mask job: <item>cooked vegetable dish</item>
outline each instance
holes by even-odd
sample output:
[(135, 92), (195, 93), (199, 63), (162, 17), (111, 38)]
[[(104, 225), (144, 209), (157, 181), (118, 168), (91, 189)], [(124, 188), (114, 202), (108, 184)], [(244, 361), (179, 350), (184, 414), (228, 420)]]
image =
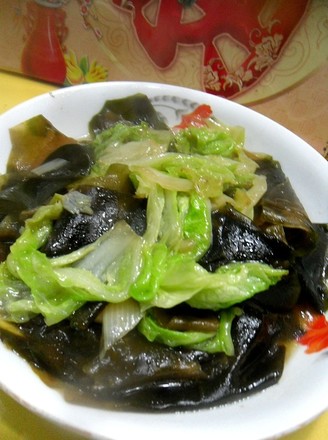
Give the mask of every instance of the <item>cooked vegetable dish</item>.
[(89, 123), (89, 136), (79, 140), (68, 138), (41, 115), (11, 129), (12, 149), (6, 172), (0, 179), (0, 336), (5, 343), (26, 358), (41, 376), (51, 378), (69, 398), (95, 399), (114, 408), (157, 410), (191, 409), (221, 404), (261, 390), (278, 382), (283, 372), (288, 344), (302, 334), (305, 314), (323, 314), (328, 304), (328, 227), (311, 222), (278, 162), (266, 155), (247, 151), (244, 147), (244, 129), (237, 126), (228, 126), (214, 117), (209, 106), (201, 105), (174, 127), (169, 127), (145, 95), (137, 94), (126, 98), (108, 101)]

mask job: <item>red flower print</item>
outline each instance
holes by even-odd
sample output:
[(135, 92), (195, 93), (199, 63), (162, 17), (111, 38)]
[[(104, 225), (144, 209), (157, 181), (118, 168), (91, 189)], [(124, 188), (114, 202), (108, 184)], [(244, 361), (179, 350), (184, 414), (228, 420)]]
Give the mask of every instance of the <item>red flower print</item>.
[(86, 5), (82, 5), (80, 8), (81, 15), (85, 16), (86, 15), (88, 14), (88, 9)]

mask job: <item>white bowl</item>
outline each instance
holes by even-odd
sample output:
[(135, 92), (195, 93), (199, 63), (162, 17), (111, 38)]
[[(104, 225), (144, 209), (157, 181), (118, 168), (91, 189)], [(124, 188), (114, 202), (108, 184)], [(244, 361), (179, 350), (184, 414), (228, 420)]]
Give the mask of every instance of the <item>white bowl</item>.
[[(302, 347), (297, 347), (286, 363), (284, 374), (278, 384), (252, 396), (234, 403), (207, 410), (157, 414), (106, 410), (66, 402), (60, 393), (49, 387), (36, 375), (25, 361), (0, 343), (0, 386), (9, 394), (29, 409), (47, 418), (90, 436), (107, 439), (149, 438), (156, 433), (157, 440), (183, 436), (191, 440), (215, 434), (216, 438), (236, 438), (240, 436), (245, 440), (267, 439), (291, 432), (312, 420), (328, 408), (328, 357), (326, 352), (308, 356)], [(153, 102), (156, 108), (166, 117), (169, 124), (175, 124), (183, 112), (189, 112), (197, 104), (209, 104), (217, 117), (229, 124), (241, 125), (246, 128), (246, 149), (268, 153), (279, 161), (313, 222), (328, 223), (328, 164), (321, 155), (298, 137), (273, 121), (241, 105), (198, 91), (154, 83), (130, 82), (109, 82), (66, 88), (37, 97), (21, 104), (0, 116), (0, 133), (1, 145), (0, 172), (4, 172), (11, 146), (8, 128), (38, 114), (42, 114), (60, 130), (73, 138), (87, 135), (89, 119), (102, 108), (105, 100), (127, 96), (139, 92), (145, 93)]]

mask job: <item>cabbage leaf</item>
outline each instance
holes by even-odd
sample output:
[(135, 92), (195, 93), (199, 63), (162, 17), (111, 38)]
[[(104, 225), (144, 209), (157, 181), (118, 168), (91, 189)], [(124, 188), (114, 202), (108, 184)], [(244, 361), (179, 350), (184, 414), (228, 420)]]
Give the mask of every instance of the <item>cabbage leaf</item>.
[[(112, 115), (105, 109), (104, 117), (109, 128), (96, 136), (92, 143), (96, 159), (89, 175), (80, 180), (80, 186), (93, 180), (102, 185), (113, 166), (123, 166), (135, 191), (135, 197), (147, 199), (147, 226), (143, 236), (138, 236), (124, 220), (119, 221), (95, 241), (65, 255), (50, 258), (42, 251), (56, 222), (65, 210), (76, 213), (82, 210), (92, 217), (88, 200), (79, 195), (77, 183), (72, 186), (73, 190), (64, 195), (55, 195), (49, 203), (38, 208), (33, 216), (27, 220), (20, 236), (12, 246), (6, 261), (1, 264), (0, 275), (1, 279), (0, 304), (4, 316), (15, 321), (25, 321), (35, 314), (42, 313), (48, 326), (57, 323), (67, 318), (87, 302), (94, 301), (129, 304), (131, 297), (139, 306), (142, 314), (154, 307), (169, 308), (185, 302), (195, 308), (219, 311), (222, 320), (229, 324), (209, 338), (200, 334), (179, 336), (176, 341), (186, 338), (183, 344), (207, 351), (223, 350), (231, 353), (231, 342), (222, 342), (222, 330), (230, 327), (234, 315), (228, 312), (230, 308), (277, 283), (287, 272), (259, 262), (230, 263), (210, 273), (198, 263), (212, 243), (212, 211), (214, 206), (228, 203), (251, 217), (254, 206), (265, 190), (265, 183), (256, 175), (257, 163), (243, 151), (244, 132), (212, 122), (206, 129), (193, 127), (175, 133), (163, 127), (155, 129), (143, 121), (133, 124), (117, 121), (113, 124), (106, 119)], [(143, 329), (156, 326), (146, 315), (140, 325)], [(165, 339), (163, 331), (159, 331), (159, 338)]]

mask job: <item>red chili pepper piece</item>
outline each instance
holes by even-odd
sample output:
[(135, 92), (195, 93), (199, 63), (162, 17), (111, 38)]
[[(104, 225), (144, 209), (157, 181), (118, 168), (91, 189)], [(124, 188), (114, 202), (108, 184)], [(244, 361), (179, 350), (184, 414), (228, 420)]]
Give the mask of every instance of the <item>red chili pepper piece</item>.
[(208, 119), (212, 114), (212, 110), (210, 106), (208, 105), (202, 104), (204, 105), (199, 105), (194, 111), (188, 114), (182, 116), (182, 119), (180, 124), (174, 127), (177, 128), (182, 128), (180, 129), (186, 128), (192, 126), (197, 127), (201, 127), (206, 125), (206, 119)]
[(328, 347), (328, 322), (324, 315), (321, 315), (314, 320), (309, 326), (305, 334), (299, 338), (298, 342), (303, 345), (307, 345), (306, 353), (313, 353), (318, 352)]

